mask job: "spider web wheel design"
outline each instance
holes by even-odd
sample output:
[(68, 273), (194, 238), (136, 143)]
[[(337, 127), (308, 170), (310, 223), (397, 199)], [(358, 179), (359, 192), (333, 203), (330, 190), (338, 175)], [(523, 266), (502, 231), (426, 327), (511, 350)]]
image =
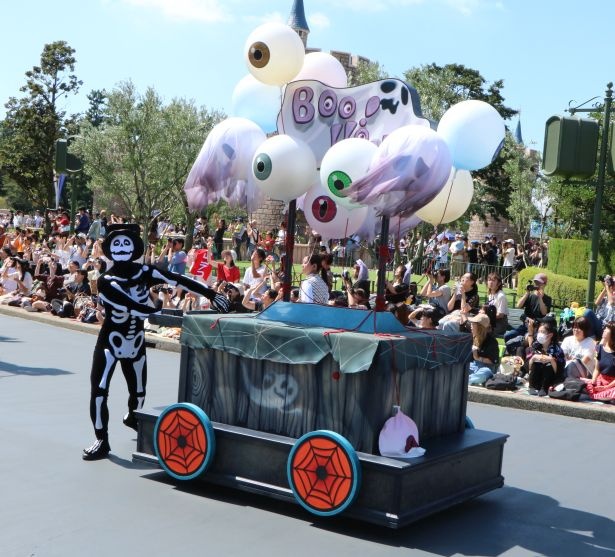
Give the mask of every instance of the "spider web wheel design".
[(333, 432), (325, 431), (315, 431), (305, 435), (297, 441), (288, 457), (288, 478), (290, 486), (298, 502), (311, 513), (321, 516), (331, 516), (343, 512), (354, 500), (358, 492), (360, 481), (360, 469), (358, 457), (349, 442), (343, 437)]
[(159, 417), (154, 430), (154, 444), (157, 457), (161, 466), (168, 474), (177, 479), (182, 480), (192, 479), (199, 475), (206, 470), (212, 460), (215, 449), (215, 439), (212, 424), (203, 410), (193, 404), (185, 403), (179, 403), (167, 407)]

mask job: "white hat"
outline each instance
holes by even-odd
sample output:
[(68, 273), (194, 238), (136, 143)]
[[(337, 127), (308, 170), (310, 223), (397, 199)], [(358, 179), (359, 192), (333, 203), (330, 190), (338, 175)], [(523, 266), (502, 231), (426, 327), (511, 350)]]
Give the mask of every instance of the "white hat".
[(505, 243), (513, 244), (515, 243), (513, 239), (508, 239), (503, 242)]

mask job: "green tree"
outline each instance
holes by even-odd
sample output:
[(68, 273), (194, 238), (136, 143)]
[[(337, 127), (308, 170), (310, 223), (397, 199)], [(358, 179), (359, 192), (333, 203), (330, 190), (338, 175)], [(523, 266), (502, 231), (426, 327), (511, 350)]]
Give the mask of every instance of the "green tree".
[[(109, 207), (118, 206), (123, 214), (135, 220), (147, 230), (153, 218), (154, 210), (169, 214), (179, 209), (183, 214), (188, 232), (191, 236), (195, 215), (189, 211), (183, 187), (190, 169), (206, 136), (221, 117), (219, 113), (198, 108), (191, 102), (176, 98), (166, 106), (153, 88), (148, 88), (143, 95), (139, 94), (131, 82), (121, 84), (108, 95), (107, 120), (98, 128), (88, 121), (84, 122), (76, 148), (81, 155), (99, 206)], [(191, 238), (186, 240), (189, 247)]]
[(60, 101), (69, 96), (77, 93), (81, 84), (74, 72), (76, 60), (74, 56), (75, 50), (64, 41), (57, 41), (44, 46), (39, 65), (26, 72), (26, 84), (19, 89), (26, 95), (21, 98), (11, 97), (6, 104), (6, 116), (0, 127), (0, 170), (14, 185), (14, 194), (20, 199), (37, 207), (50, 207), (55, 205), (54, 174), (53, 170), (55, 141), (62, 135), (61, 128), (70, 127), (75, 118), (67, 118), (65, 112), (60, 107)]
[(388, 77), (383, 67), (377, 62), (361, 60), (355, 69), (348, 72), (348, 85), (352, 87), (361, 85), (384, 79)]
[(89, 107), (85, 114), (85, 119), (94, 127), (98, 127), (104, 123), (107, 117), (107, 94), (105, 90), (92, 90), (87, 96), (89, 103)]
[[(502, 92), (504, 80), (497, 80), (489, 85), (478, 71), (459, 64), (449, 64), (442, 66), (435, 64), (429, 64), (409, 69), (403, 74), (406, 81), (418, 90), (424, 116), (435, 122), (439, 121), (446, 110), (456, 103), (466, 100), (480, 100), (491, 104), (506, 121), (518, 112), (507, 107)], [(475, 180), (475, 194), (467, 214), (476, 215), (486, 222), (490, 218), (507, 217), (510, 200), (510, 181), (504, 169), (507, 153), (505, 152), (486, 168), (472, 173)]]
[(508, 178), (510, 191), (510, 199), (507, 213), (516, 233), (522, 240), (524, 244), (528, 239), (532, 221), (540, 217), (539, 211), (533, 202), (537, 199), (538, 188), (536, 160), (526, 154), (522, 146), (517, 145), (509, 135), (505, 148), (505, 160), (503, 168)]

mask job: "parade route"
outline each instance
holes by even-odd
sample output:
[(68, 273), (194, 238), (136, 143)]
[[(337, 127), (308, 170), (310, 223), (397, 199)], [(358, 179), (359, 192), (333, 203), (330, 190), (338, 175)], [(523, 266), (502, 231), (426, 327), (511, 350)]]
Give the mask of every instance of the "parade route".
[[(158, 470), (131, 463), (136, 435), (121, 424), (128, 392), (119, 367), (113, 379), (110, 396), (110, 428), (111, 458), (97, 462), (81, 461), (81, 450), (93, 440), (88, 411), (90, 362), (96, 336), (15, 317), (0, 315), (0, 436), (2, 455), (0, 462), (0, 557), (221, 555), (228, 556), (319, 555), (352, 556), (414, 555), (421, 556), (607, 556), (615, 553), (615, 510), (612, 485), (603, 471), (615, 460), (615, 431), (610, 423), (487, 405), (470, 402), (467, 412), (478, 428), (510, 434), (504, 450), (504, 487), (397, 532), (343, 519), (315, 519), (296, 506), (210, 485), (191, 492), (188, 485), (177, 485)], [(147, 407), (162, 407), (177, 400), (179, 353), (149, 349)]]

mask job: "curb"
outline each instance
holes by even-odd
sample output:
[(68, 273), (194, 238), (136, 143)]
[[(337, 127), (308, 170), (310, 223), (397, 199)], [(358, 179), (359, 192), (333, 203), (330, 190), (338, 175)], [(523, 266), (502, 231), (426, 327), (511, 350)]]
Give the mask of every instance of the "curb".
[[(468, 386), (468, 401), (473, 402), (517, 409), (555, 414), (570, 417), (615, 423), (615, 406), (601, 403), (575, 402), (555, 400), (548, 397), (534, 397), (516, 392), (494, 391), (482, 387)], [(60, 318), (46, 313), (31, 313), (19, 308), (4, 305), (0, 305), (0, 315), (6, 315), (39, 322), (58, 327), (97, 335), (100, 329), (98, 325), (81, 323), (74, 320)], [(178, 340), (163, 338), (151, 333), (146, 333), (145, 338), (148, 347), (177, 353), (181, 353), (181, 346)]]
[[(65, 329), (88, 333), (97, 336), (100, 330), (100, 325), (82, 323), (73, 319), (60, 318), (49, 313), (37, 312), (28, 312), (22, 309), (5, 305), (0, 305), (0, 315), (5, 315), (34, 321)], [(158, 335), (146, 332), (145, 334), (146, 346), (152, 348), (179, 353), (181, 352), (181, 346), (178, 340), (163, 338)]]

